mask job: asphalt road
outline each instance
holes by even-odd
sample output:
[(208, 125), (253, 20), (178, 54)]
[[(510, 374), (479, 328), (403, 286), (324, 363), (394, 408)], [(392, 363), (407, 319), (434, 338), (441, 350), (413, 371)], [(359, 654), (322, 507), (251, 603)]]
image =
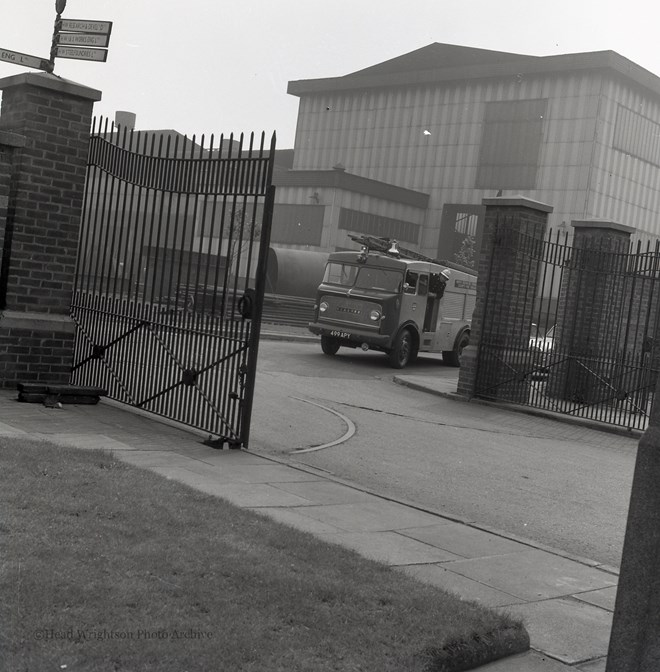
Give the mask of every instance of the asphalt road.
[[(477, 404), (450, 400), (395, 384), (384, 354), (341, 349), (336, 357), (323, 356), (317, 343), (261, 341), (250, 449), (320, 469), (389, 497), (404, 500), (606, 564), (619, 566), (637, 440)], [(457, 370), (444, 365), (440, 356), (421, 356), (417, 363), (404, 371), (407, 375), (457, 377)], [(334, 446), (303, 453), (298, 451), (340, 439), (353, 424), (354, 434)]]

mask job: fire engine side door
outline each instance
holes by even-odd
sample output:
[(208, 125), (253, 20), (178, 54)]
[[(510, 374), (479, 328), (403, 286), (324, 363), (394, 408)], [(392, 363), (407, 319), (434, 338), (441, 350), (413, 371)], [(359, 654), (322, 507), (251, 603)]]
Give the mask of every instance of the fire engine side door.
[(420, 329), (424, 314), (424, 308), (422, 298), (417, 296), (418, 291), (419, 271), (407, 270), (404, 277), (403, 291), (401, 299), (401, 307), (399, 317), (399, 325), (409, 321), (414, 322)]

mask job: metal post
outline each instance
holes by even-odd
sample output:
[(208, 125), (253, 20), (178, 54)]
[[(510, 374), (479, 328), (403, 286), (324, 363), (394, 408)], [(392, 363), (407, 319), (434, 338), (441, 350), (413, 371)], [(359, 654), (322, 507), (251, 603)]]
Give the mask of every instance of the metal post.
[(267, 262), (275, 195), (275, 187), (270, 184), (272, 178), (276, 141), (276, 134), (272, 135), (269, 156), (269, 173), (267, 177), (269, 185), (266, 196), (264, 210), (258, 262), (256, 272), (254, 317), (252, 324), (249, 367), (247, 372), (245, 402), (242, 408), (242, 421), (241, 425), (243, 430), (242, 442), (245, 449), (249, 448), (249, 441), (257, 362), (266, 279)]
[(51, 45), (50, 56), (49, 58), (47, 72), (52, 73), (54, 72), (55, 60), (57, 48), (59, 33), (61, 19), (61, 15), (65, 9), (67, 0), (56, 0), (55, 7), (56, 5), (56, 16), (53, 35)]
[(660, 486), (660, 404), (654, 403), (651, 411), (650, 424), (639, 443), (627, 522), (622, 561), (606, 668), (607, 672), (656, 672), (660, 667)]

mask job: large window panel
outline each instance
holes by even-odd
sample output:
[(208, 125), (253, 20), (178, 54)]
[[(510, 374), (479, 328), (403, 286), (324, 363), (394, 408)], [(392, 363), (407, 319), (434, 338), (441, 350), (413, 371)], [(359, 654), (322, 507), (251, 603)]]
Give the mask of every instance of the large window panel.
[(660, 125), (654, 121), (639, 114), (619, 104), (617, 108), (617, 115), (614, 133), (613, 148), (655, 166), (660, 166)]
[(548, 99), (533, 100), (503, 101), (486, 103), (483, 131), (475, 188), (484, 189), (535, 189)]
[(325, 205), (300, 205), (276, 204), (274, 208), (271, 238), (271, 243), (287, 244), (310, 245), (318, 246), (321, 242)]

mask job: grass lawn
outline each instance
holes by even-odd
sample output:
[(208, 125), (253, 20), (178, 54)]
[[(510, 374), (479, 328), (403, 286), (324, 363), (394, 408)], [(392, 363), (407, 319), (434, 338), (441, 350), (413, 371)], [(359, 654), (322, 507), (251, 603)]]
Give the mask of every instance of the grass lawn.
[(67, 449), (46, 443), (0, 438), (0, 485), (2, 552), (1, 574), (0, 669), (19, 672), (77, 671), (88, 672), (228, 672), (423, 671), (465, 670), (484, 660), (524, 649), (526, 633), (518, 621), (423, 584), (354, 553), (151, 473), (123, 464), (108, 453)]

